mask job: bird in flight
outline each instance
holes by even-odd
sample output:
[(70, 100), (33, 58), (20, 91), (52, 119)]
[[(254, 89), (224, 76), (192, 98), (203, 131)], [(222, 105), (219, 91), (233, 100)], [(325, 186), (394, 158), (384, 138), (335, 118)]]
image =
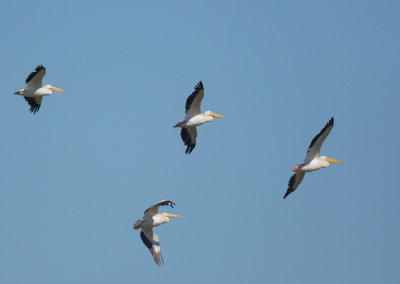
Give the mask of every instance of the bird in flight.
[(42, 65), (36, 66), (35, 72), (30, 73), (26, 80), (26, 87), (19, 91), (14, 92), (14, 94), (23, 96), (30, 106), (30, 112), (35, 113), (39, 110), (41, 105), (43, 96), (50, 95), (55, 91), (65, 93), (67, 92), (51, 85), (42, 86), (42, 80), (46, 72), (46, 68)]
[(204, 96), (204, 90), (203, 83), (200, 81), (195, 87), (194, 92), (187, 98), (185, 107), (186, 111), (185, 110), (186, 115), (185, 120), (176, 124), (174, 127), (181, 127), (181, 137), (183, 141), (185, 146), (187, 146), (185, 153), (190, 154), (196, 146), (197, 131), (196, 127), (203, 124), (208, 122), (213, 121), (213, 117), (217, 117), (222, 118), (226, 116), (217, 114), (210, 111), (206, 111), (202, 113), (200, 108), (202, 100)]
[(175, 203), (169, 200), (163, 200), (149, 208), (144, 212), (143, 220), (137, 220), (133, 227), (136, 230), (141, 229), (140, 236), (142, 241), (149, 250), (156, 264), (159, 266), (164, 263), (163, 258), (161, 252), (159, 240), (157, 234), (153, 231), (153, 227), (169, 222), (171, 217), (183, 217), (179, 215), (170, 214), (164, 212), (159, 214), (158, 210), (160, 206), (169, 206), (174, 207)]
[(334, 125), (334, 118), (332, 117), (319, 134), (314, 137), (310, 144), (303, 164), (298, 164), (292, 171), (296, 173), (291, 176), (288, 184), (288, 188), (283, 198), (285, 199), (289, 194), (296, 190), (299, 185), (303, 179), (306, 172), (310, 172), (318, 170), (329, 166), (329, 162), (338, 163), (343, 163), (343, 162), (324, 156), (320, 156), (320, 150), (323, 143), (329, 134), (332, 129)]

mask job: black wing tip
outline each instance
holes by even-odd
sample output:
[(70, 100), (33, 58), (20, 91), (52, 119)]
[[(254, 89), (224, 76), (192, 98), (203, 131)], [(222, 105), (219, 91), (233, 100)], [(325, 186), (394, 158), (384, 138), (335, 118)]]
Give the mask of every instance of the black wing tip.
[(324, 133), (327, 128), (331, 126), (333, 127), (334, 125), (334, 117), (331, 117), (331, 118), (321, 131), (314, 137), (309, 146), (308, 149), (307, 154), (310, 149), (311, 149), (314, 144), (322, 134), (323, 133)]
[[(323, 129), (324, 131), (327, 127), (332, 126), (334, 125), (334, 117), (331, 117), (329, 121), (327, 123)], [(322, 130), (321, 132), (323, 132)]]
[(169, 200), (163, 200), (145, 210), (144, 213), (148, 212), (149, 210), (155, 206), (165, 206), (167, 205), (172, 207), (173, 209), (175, 204), (176, 205), (175, 203)]
[(193, 150), (194, 149), (196, 145), (191, 143), (185, 143), (185, 144), (187, 147), (185, 151), (185, 154), (190, 155)]
[(192, 143), (192, 139), (191, 138), (188, 130), (184, 127), (182, 128), (181, 129), (181, 137), (183, 141), (185, 146), (187, 146), (185, 153), (189, 156), (195, 147), (197, 145), (194, 143)]
[(290, 188), (288, 188), (283, 198), (284, 199), (293, 192), (296, 190), (292, 190), (291, 186)]
[(204, 89), (204, 87), (202, 82), (200, 79), (199, 83), (195, 86), (195, 90), (197, 91), (201, 91), (200, 90)]
[(46, 68), (42, 65), (38, 65), (35, 69), (35, 71), (30, 73), (26, 80), (26, 84), (27, 83), (32, 80), (35, 75), (40, 71), (42, 70), (46, 70)]
[(204, 89), (202, 81), (198, 81), (200, 82), (196, 85), (195, 84), (194, 90), (189, 96), (186, 101), (185, 107), (186, 111), (190, 109), (192, 103), (195, 98), (201, 90), (205, 90)]
[(37, 72), (43, 69), (46, 69), (42, 64), (40, 65), (38, 65), (35, 70)]
[(169, 200), (165, 200), (163, 205), (168, 205), (173, 208), (174, 208), (174, 205), (177, 205), (175, 203)]
[(290, 187), (286, 192), (283, 198), (284, 199), (294, 191), (295, 190), (291, 190)]
[(36, 112), (38, 112), (40, 108), (40, 104), (39, 106), (33, 106), (30, 108), (30, 112), (34, 114), (36, 114)]
[(294, 176), (293, 174), (289, 180), (288, 184), (288, 188), (283, 198), (284, 199), (290, 194), (296, 190), (292, 188), (294, 187), (293, 186), (295, 182), (295, 178), (296, 174), (294, 174)]
[(35, 98), (25, 97), (24, 98), (28, 103), (30, 106), (30, 112), (34, 114), (39, 111), (41, 104), (37, 104), (34, 99)]
[(165, 206), (167, 205), (172, 207), (173, 209), (175, 204), (176, 205), (175, 203), (169, 200), (163, 200), (158, 203), (147, 209), (146, 209), (145, 213), (149, 210), (154, 206), (158, 205), (159, 206)]

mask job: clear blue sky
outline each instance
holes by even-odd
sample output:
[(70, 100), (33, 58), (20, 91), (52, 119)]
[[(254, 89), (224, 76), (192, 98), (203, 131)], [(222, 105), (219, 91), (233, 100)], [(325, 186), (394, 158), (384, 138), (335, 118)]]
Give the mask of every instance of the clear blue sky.
[[(0, 283), (274, 283), (400, 283), (399, 257), (399, 139), (400, 3), (395, 1), (71, 1), (1, 1), (0, 8), (2, 65), (0, 90), (2, 95), (0, 157)], [(177, 207), (162, 210), (185, 216), (157, 228), (166, 265), (158, 268), (132, 226), (147, 207), (162, 199), (171, 199)], [(184, 118), (184, 101), (200, 79), (206, 88), (202, 111), (209, 110), (228, 116), (200, 127), (197, 148), (187, 157), (178, 131), (173, 125)], [(303, 160), (308, 144), (333, 115), (336, 125), (322, 148), (322, 153), (345, 162), (307, 175), (298, 190), (283, 200), (292, 168)], [(69, 92), (45, 97), (39, 113), (32, 115), (26, 102), (12, 93), (24, 87), (24, 79), (40, 63), (48, 69), (44, 81)]]

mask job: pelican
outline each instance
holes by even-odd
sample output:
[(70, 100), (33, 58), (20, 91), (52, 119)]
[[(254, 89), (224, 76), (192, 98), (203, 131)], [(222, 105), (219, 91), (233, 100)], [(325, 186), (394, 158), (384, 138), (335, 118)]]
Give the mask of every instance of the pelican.
[(149, 208), (144, 212), (143, 220), (137, 220), (133, 227), (136, 231), (141, 228), (140, 236), (142, 241), (149, 250), (152, 255), (155, 262), (158, 266), (161, 266), (161, 263), (164, 263), (161, 251), (158, 237), (154, 231), (153, 233), (153, 228), (169, 221), (171, 217), (183, 217), (183, 216), (166, 213), (159, 213), (158, 210), (159, 206), (170, 206), (174, 208), (175, 203), (169, 200), (163, 200)]
[(217, 114), (210, 111), (206, 111), (203, 113), (201, 113), (200, 107), (202, 100), (204, 96), (204, 88), (201, 80), (195, 87), (194, 92), (187, 98), (186, 102), (185, 111), (186, 115), (185, 120), (176, 124), (174, 127), (181, 127), (181, 137), (183, 141), (185, 146), (187, 146), (185, 153), (190, 154), (196, 146), (197, 131), (196, 127), (203, 124), (207, 122), (213, 121), (213, 117), (217, 117), (222, 118), (226, 116)]
[(46, 68), (42, 65), (38, 65), (34, 72), (30, 73), (26, 80), (26, 87), (19, 91), (14, 92), (14, 94), (23, 96), (30, 106), (30, 112), (35, 113), (39, 110), (42, 101), (42, 97), (47, 95), (51, 95), (53, 90), (54, 91), (66, 93), (66, 91), (55, 87), (51, 85), (42, 86), (42, 80), (46, 72)]
[(283, 198), (285, 199), (289, 194), (296, 190), (299, 185), (303, 179), (306, 172), (310, 172), (315, 171), (319, 169), (329, 167), (329, 162), (338, 163), (343, 163), (343, 162), (324, 156), (320, 156), (320, 150), (323, 143), (329, 134), (332, 129), (334, 125), (334, 118), (332, 117), (319, 134), (314, 137), (310, 144), (303, 164), (299, 164), (293, 169), (294, 175), (292, 175), (289, 181), (287, 191)]

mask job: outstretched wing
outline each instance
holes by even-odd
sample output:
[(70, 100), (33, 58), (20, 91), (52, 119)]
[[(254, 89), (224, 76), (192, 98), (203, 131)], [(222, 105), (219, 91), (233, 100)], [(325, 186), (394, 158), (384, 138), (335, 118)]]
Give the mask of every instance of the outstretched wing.
[(158, 210), (159, 206), (172, 206), (170, 207), (174, 208), (175, 203), (169, 200), (163, 200), (161, 201), (147, 209), (144, 213), (144, 215), (149, 216), (151, 216), (150, 217), (155, 215), (158, 214)]
[(142, 241), (149, 250), (152, 255), (155, 262), (159, 267), (160, 265), (164, 263), (162, 255), (158, 237), (151, 228), (142, 228), (140, 234)]
[(288, 183), (288, 187), (287, 191), (284, 196), (283, 198), (285, 199), (289, 194), (296, 190), (299, 184), (300, 184), (304, 177), (305, 173), (304, 171), (298, 171), (296, 174), (292, 175)]
[(332, 117), (322, 130), (321, 130), (319, 134), (314, 137), (309, 146), (306, 157), (305, 161), (311, 161), (315, 156), (319, 156), (320, 150), (323, 143), (329, 134), (332, 129), (334, 125), (334, 118)]
[(182, 127), (181, 130), (181, 137), (183, 141), (185, 146), (187, 146), (185, 153), (188, 154), (189, 154), (192, 152), (196, 145), (197, 131), (196, 127)]
[(195, 87), (194, 91), (187, 99), (185, 107), (186, 111), (185, 110), (186, 115), (193, 117), (192, 116), (202, 113), (201, 112), (200, 106), (204, 95), (204, 88), (202, 82), (200, 81)]
[(34, 87), (38, 88), (42, 87), (42, 80), (44, 76), (46, 73), (46, 68), (42, 65), (38, 65), (35, 70), (34, 72), (30, 73), (31, 74), (27, 77), (26, 82), (27, 87)]
[(30, 112), (35, 114), (40, 108), (42, 100), (42, 97), (24, 97), (24, 98), (28, 103), (30, 106)]

